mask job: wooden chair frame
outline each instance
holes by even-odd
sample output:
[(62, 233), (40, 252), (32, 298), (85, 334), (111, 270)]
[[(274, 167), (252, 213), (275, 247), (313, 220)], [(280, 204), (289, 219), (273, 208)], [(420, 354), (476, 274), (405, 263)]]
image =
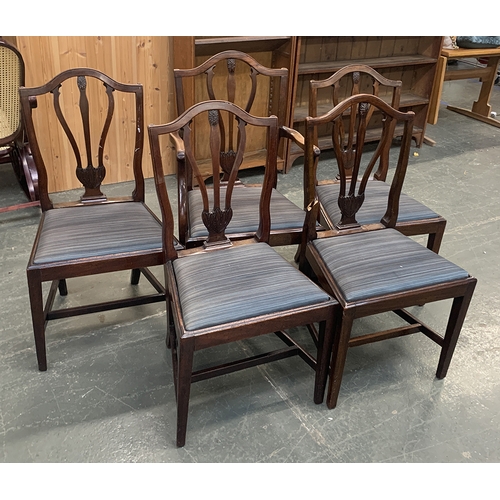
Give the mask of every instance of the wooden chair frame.
[[(282, 138), (294, 141), (299, 147), (303, 148), (303, 138), (299, 133), (285, 127), (288, 87), (288, 68), (269, 68), (264, 66), (251, 56), (243, 52), (232, 50), (227, 50), (214, 55), (195, 68), (185, 69), (174, 69), (177, 111), (179, 116), (186, 110), (184, 84), (185, 79), (206, 75), (206, 90), (210, 101), (219, 98), (213, 84), (215, 68), (226, 62), (227, 68), (227, 76), (225, 92), (225, 99), (234, 104), (237, 96), (235, 70), (237, 62), (245, 64), (249, 68), (250, 89), (243, 109), (251, 114), (257, 92), (257, 76), (261, 75), (269, 78), (272, 89), (272, 101), (269, 108), (269, 113), (277, 116)], [(190, 165), (187, 161), (182, 170), (177, 172), (178, 190), (178, 228), (180, 242), (187, 247), (197, 246), (203, 243), (205, 236), (197, 237), (190, 235), (190, 224), (188, 196), (190, 191), (197, 188), (193, 183), (193, 173)], [(239, 139), (235, 124), (230, 121), (226, 124), (222, 119), (218, 122), (221, 129), (221, 142), (220, 149), (222, 178), (226, 183), (235, 157), (235, 152)], [(299, 243), (301, 239), (302, 220), (300, 224), (290, 222), (290, 227), (284, 228), (271, 229), (271, 245), (286, 245)], [(232, 238), (246, 238), (250, 236), (250, 232), (233, 233)], [(278, 147), (278, 154), (283, 156), (284, 140), (280, 140)], [(277, 171), (273, 173), (273, 189), (277, 189), (277, 182), (278, 178)], [(237, 183), (235, 189), (247, 187), (242, 183)], [(201, 178), (197, 180), (197, 185), (204, 180)], [(294, 208), (291, 202), (289, 208)]]
[[(337, 403), (348, 348), (386, 339), (398, 337), (418, 332), (423, 333), (441, 347), (441, 351), (436, 376), (441, 379), (446, 376), (477, 280), (463, 271), (466, 276), (433, 285), (422, 286), (401, 292), (385, 293), (357, 300), (348, 300), (339, 284), (331, 273), (324, 256), (314, 244), (314, 240), (335, 239), (359, 233), (372, 234), (375, 239), (380, 232), (396, 228), (400, 194), (406, 171), (410, 148), (413, 113), (400, 113), (375, 96), (360, 94), (347, 99), (335, 107), (328, 113), (320, 117), (306, 119), (306, 161), (310, 164), (317, 163), (319, 152), (314, 145), (316, 126), (328, 122), (334, 122), (337, 137), (342, 137), (342, 116), (346, 111), (353, 117), (353, 106), (375, 106), (386, 115), (385, 133), (380, 140), (382, 147), (390, 147), (390, 120), (401, 120), (405, 123), (399, 156), (387, 203), (387, 209), (380, 223), (362, 227), (356, 220), (356, 213), (364, 200), (365, 191), (368, 187), (369, 168), (359, 180), (358, 169), (362, 152), (360, 147), (356, 148), (353, 175), (348, 177), (342, 163), (347, 152), (337, 151), (341, 181), (339, 200), (343, 216), (334, 229), (315, 234), (314, 223), (320, 206), (316, 199), (309, 207), (307, 237), (304, 244), (300, 266), (305, 272), (314, 274), (323, 288), (338, 300), (342, 309), (341, 325), (334, 342), (327, 399), (327, 407), (334, 408)], [(440, 334), (404, 308), (452, 298), (452, 305), (444, 335)], [(351, 338), (351, 329), (355, 319), (391, 311), (405, 321), (406, 325), (379, 332), (364, 334)], [(366, 112), (359, 112), (356, 133), (361, 145), (366, 128)], [(416, 245), (424, 252), (430, 252), (409, 239), (405, 241)], [(434, 260), (443, 259), (436, 254)], [(352, 150), (352, 141), (347, 149)]]
[[(331, 88), (333, 106), (338, 105), (342, 100), (340, 93), (340, 82), (350, 76), (352, 80), (352, 95), (363, 93), (360, 87), (361, 75), (367, 75), (372, 79), (373, 95), (380, 97), (381, 87), (389, 89), (391, 108), (399, 109), (401, 98), (401, 92), (402, 82), (398, 80), (389, 80), (368, 65), (349, 65), (336, 72), (327, 79), (319, 81), (310, 81), (309, 116), (314, 117), (318, 116), (318, 93), (319, 89)], [(446, 219), (436, 213), (436, 216), (423, 219), (418, 219), (398, 221), (396, 227), (399, 231), (408, 236), (427, 235), (427, 247), (438, 254), (446, 226)], [(315, 198), (316, 185), (338, 183), (338, 179), (319, 182), (313, 174), (304, 169), (304, 181), (305, 191), (304, 202), (306, 207)], [(382, 158), (377, 169), (373, 174), (373, 180), (385, 182), (388, 174), (388, 158)], [(324, 206), (320, 204), (319, 221), (326, 227), (332, 228), (337, 221), (332, 220)], [(401, 126), (391, 132), (396, 136), (400, 136), (402, 132)], [(375, 141), (370, 135), (370, 131), (367, 129), (365, 141)], [(318, 144), (317, 131), (315, 131), (315, 144)], [(371, 119), (370, 111), (366, 121)]]
[[(76, 68), (62, 72), (44, 85), (33, 88), (21, 87), (20, 92), (24, 122), (38, 172), (42, 216), (27, 268), (27, 276), (36, 349), (39, 369), (43, 371), (47, 369), (47, 362), (45, 336), (46, 324), (50, 320), (162, 301), (165, 297), (165, 289), (148, 268), (165, 263), (161, 243), (161, 221), (145, 204), (145, 193), (142, 162), (144, 136), (143, 113), (143, 89), (141, 85), (121, 84), (100, 71), (88, 68)], [(148, 243), (144, 247), (131, 250), (116, 244), (117, 250), (93, 253), (93, 248), (81, 256), (64, 257), (53, 260), (50, 256), (37, 262), (37, 256), (48, 218), (61, 217), (64, 213), (74, 216), (96, 209), (102, 210), (104, 219), (110, 210), (128, 207), (141, 211), (141, 219), (151, 225)], [(37, 106), (37, 97), (52, 94), (56, 115), (67, 136), (75, 155), (76, 165), (75, 174), (86, 188), (79, 201), (72, 202), (53, 203), (49, 192), (47, 169), (39, 143), (32, 112)], [(104, 153), (107, 135), (111, 125), (116, 101), (113, 94), (121, 92), (131, 95), (135, 106), (135, 124), (133, 157), (134, 189), (131, 196), (108, 198), (100, 189), (106, 173)], [(155, 293), (99, 303), (52, 310), (57, 290), (64, 296), (67, 292), (66, 279), (112, 272), (131, 269), (131, 284), (137, 284), (142, 273), (155, 289)], [(98, 165), (94, 167), (90, 129), (90, 116), (87, 83), (88, 78), (102, 82), (107, 95), (108, 111), (104, 110), (105, 122), (101, 131), (98, 148)], [(76, 81), (75, 92), (79, 99), (86, 165), (82, 167), (82, 158), (76, 137), (71, 131), (60, 103), (60, 95), (64, 86)], [(52, 283), (44, 306), (41, 283), (48, 281)], [(106, 234), (100, 234), (101, 220), (97, 219), (92, 224), (100, 238), (106, 240)], [(143, 229), (137, 228), (136, 238), (140, 240)], [(123, 245), (127, 244), (121, 231)], [(133, 228), (130, 222), (125, 221), (129, 228)]]
[[(179, 276), (175, 268), (176, 262), (186, 262), (200, 255), (217, 255), (222, 258), (234, 253), (236, 249), (244, 247), (258, 249), (268, 248), (270, 233), (270, 201), (276, 162), (280, 128), (276, 117), (254, 117), (232, 103), (214, 100), (196, 104), (171, 123), (164, 125), (148, 126), (156, 186), (162, 214), (164, 250), (166, 255), (165, 276), (167, 287), (167, 322), (168, 326), (167, 343), (172, 350), (172, 360), (177, 402), (177, 446), (185, 446), (189, 400), (191, 383), (288, 357), (298, 355), (316, 371), (314, 401), (319, 404), (323, 400), (328, 368), (328, 360), (333, 340), (334, 316), (333, 312), (338, 303), (332, 299), (224, 322), (211, 326), (191, 330), (186, 327), (179, 289)], [(174, 248), (173, 216), (165, 184), (161, 154), (160, 137), (170, 135), (175, 143), (179, 168), (183, 169), (189, 161), (196, 176), (200, 175), (192, 152), (190, 123), (196, 116), (207, 112), (211, 123), (210, 140), (214, 172), (219, 170), (219, 150), (220, 132), (217, 121), (221, 112), (229, 112), (238, 118), (241, 134), (235, 161), (224, 196), (218, 194), (223, 182), (214, 181), (214, 207), (209, 206), (206, 186), (200, 184), (205, 201), (204, 218), (209, 234), (203, 246), (179, 251)], [(250, 239), (234, 241), (224, 232), (232, 214), (230, 193), (237, 179), (237, 170), (242, 161), (245, 141), (245, 128), (246, 124), (267, 128), (268, 146), (265, 176), (259, 209), (260, 223), (257, 231)], [(255, 337), (273, 332), (286, 344), (285, 348), (193, 372), (194, 352), (210, 347)], [(316, 323), (320, 323), (317, 356), (312, 356), (284, 331), (289, 328)], [(224, 290), (219, 288), (210, 295), (210, 308), (216, 308), (217, 295)], [(196, 286), (204, 287), (203, 276), (201, 272)], [(240, 261), (235, 267), (244, 268), (246, 263)], [(296, 276), (295, 269), (290, 267), (291, 276)]]

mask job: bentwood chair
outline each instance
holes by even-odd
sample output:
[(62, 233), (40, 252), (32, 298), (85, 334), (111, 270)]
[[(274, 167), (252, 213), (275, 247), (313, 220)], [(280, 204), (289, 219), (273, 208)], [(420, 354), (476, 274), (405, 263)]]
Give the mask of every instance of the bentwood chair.
[[(164, 125), (149, 125), (149, 134), (156, 187), (163, 221), (163, 245), (166, 263), (164, 267), (167, 290), (167, 322), (169, 330), (167, 343), (171, 348), (177, 403), (177, 446), (182, 447), (185, 443), (191, 383), (298, 354), (315, 370), (314, 401), (319, 404), (323, 400), (333, 335), (333, 311), (337, 303), (268, 245), (271, 224), (270, 207), (280, 130), (277, 117), (254, 117), (232, 103), (214, 100), (196, 104), (171, 123)], [(161, 153), (169, 135), (174, 140), (180, 171), (188, 161), (197, 179), (202, 177), (193, 151), (192, 130), (202, 120), (208, 120), (213, 173), (220, 170), (219, 146), (221, 139), (219, 120), (222, 114), (227, 114), (237, 121), (240, 136), (227, 183), (223, 183), (214, 174), (213, 197), (209, 195), (204, 183), (200, 181), (200, 194), (203, 200), (201, 215), (208, 235), (202, 246), (178, 251), (174, 247), (174, 222), (165, 184)], [(232, 217), (237, 217), (238, 206), (232, 205), (238, 170), (245, 158), (247, 135), (253, 127), (261, 128), (267, 136), (267, 149), (261, 198), (257, 208), (259, 224), (256, 232), (246, 239), (234, 241), (226, 231)], [(248, 339), (274, 332), (285, 344), (284, 348), (219, 365), (193, 371), (194, 353), (207, 348)], [(320, 323), (317, 353), (313, 356), (284, 330), (316, 322)]]
[[(373, 94), (390, 103), (394, 109), (398, 109), (401, 101), (401, 90), (402, 82), (398, 80), (389, 80), (372, 68), (364, 65), (348, 65), (324, 80), (318, 81), (310, 81), (310, 89), (309, 116), (314, 117), (325, 114), (328, 110), (337, 105), (348, 96), (362, 93)], [(427, 235), (427, 247), (438, 254), (446, 226), (446, 219), (425, 205), (403, 192), (400, 197), (400, 205), (396, 229), (408, 236)], [(358, 221), (362, 225), (378, 222), (384, 213), (390, 186), (386, 181), (388, 172), (388, 158), (381, 156), (378, 167), (369, 181), (370, 187), (366, 192), (366, 199), (356, 216)], [(332, 228), (341, 214), (337, 202), (340, 184), (333, 171), (330, 180), (319, 180), (312, 177), (305, 178), (305, 204), (310, 203), (316, 195), (320, 203), (319, 218), (323, 226)], [(367, 116), (370, 127), (366, 132), (365, 141), (369, 142), (375, 139), (382, 125), (381, 116)], [(393, 136), (400, 136), (402, 130), (400, 126), (393, 131)], [(332, 125), (327, 123), (320, 128), (330, 131)], [(326, 132), (325, 139), (331, 148), (330, 134)], [(353, 167), (346, 163), (347, 176)], [(323, 148), (326, 144), (319, 141), (319, 148)]]
[(25, 207), (38, 205), (38, 184), (37, 173), (31, 153), (29, 144), (26, 139), (21, 117), (19, 93), (19, 87), (24, 86), (25, 78), (25, 67), (21, 53), (12, 45), (0, 37), (0, 163), (11, 163), (17, 179), (29, 201), (12, 206), (0, 208), (0, 211), (7, 211)]
[[(87, 68), (77, 68), (62, 72), (43, 86), (32, 88), (21, 88), (20, 93), (24, 122), (38, 172), (40, 197), (42, 215), (27, 269), (27, 276), (35, 343), (39, 369), (47, 370), (45, 335), (47, 321), (61, 318), (161, 301), (165, 299), (165, 288), (147, 267), (164, 264), (161, 222), (146, 205), (142, 161), (144, 136), (143, 113), (143, 87), (139, 84), (121, 84), (99, 71)], [(136, 286), (142, 273), (154, 288), (153, 293), (144, 293), (131, 289), (130, 296), (120, 299), (52, 310), (57, 288), (62, 296), (68, 295), (66, 279), (127, 270), (131, 270), (131, 283)], [(83, 187), (81, 197), (73, 202), (53, 202), (49, 193), (48, 170), (69, 178), (75, 176)], [(101, 189), (106, 175), (117, 178), (118, 170), (132, 168), (134, 180), (133, 193), (120, 197), (108, 197)], [(64, 133), (60, 141), (53, 141), (59, 149), (47, 145), (44, 126), (47, 122), (54, 128), (58, 123)], [(42, 286), (43, 282), (52, 282), (44, 307)], [(75, 156), (66, 163), (61, 163), (65, 148)], [(113, 137), (117, 143), (114, 148), (105, 140)], [(111, 285), (109, 295), (114, 293)]]
[[(301, 254), (300, 267), (307, 273), (312, 271), (323, 288), (338, 300), (342, 309), (341, 327), (334, 341), (327, 400), (328, 408), (336, 407), (348, 348), (386, 339), (421, 332), (442, 347), (436, 375), (440, 379), (446, 376), (477, 280), (463, 269), (396, 230), (400, 195), (408, 162), (414, 113), (397, 111), (376, 96), (360, 94), (348, 98), (320, 117), (306, 117), (306, 166), (315, 170), (319, 156), (314, 144), (315, 126), (329, 123), (333, 126), (332, 139), (338, 164), (340, 179), (338, 202), (341, 213), (332, 230), (315, 234), (314, 224), (319, 204), (316, 199), (309, 208), (308, 219), (307, 243)], [(379, 156), (395, 158), (392, 153), (398, 153), (394, 174), (386, 200), (386, 211), (378, 222), (364, 225), (356, 218), (363, 204), (370, 199), (369, 192), (376, 183), (368, 181)], [(405, 308), (447, 299), (453, 300), (444, 336), (422, 322), (423, 308), (417, 308), (417, 317)], [(379, 332), (351, 336), (352, 324), (356, 319), (393, 311), (405, 324)], [(362, 149), (371, 108), (383, 115), (383, 128), (381, 137), (375, 150)], [(391, 152), (392, 130), (395, 120), (404, 126), (400, 146)], [(344, 129), (343, 115), (348, 117), (348, 126)], [(363, 163), (367, 168), (360, 176)]]
[[(288, 70), (284, 68), (269, 68), (262, 65), (251, 56), (240, 51), (230, 50), (216, 54), (195, 68), (174, 70), (177, 110), (179, 115), (185, 111), (187, 98), (185, 89), (187, 80), (194, 81), (202, 90), (207, 100), (222, 99), (236, 104), (250, 113), (261, 116), (277, 115), (279, 126), (284, 127), (286, 118), (286, 104), (288, 96)], [(188, 161), (184, 171), (178, 173), (178, 210), (179, 240), (183, 245), (190, 247), (202, 244), (207, 235), (205, 227), (200, 217), (202, 203), (201, 192), (193, 183), (193, 173)], [(277, 190), (277, 171), (272, 173), (271, 222), (271, 245), (299, 244), (305, 215), (303, 210)], [(258, 229), (258, 207), (261, 189), (259, 185), (251, 185), (238, 182), (235, 186), (233, 196), (233, 208), (239, 208), (227, 229), (227, 233), (233, 238), (246, 238)], [(218, 121), (221, 129), (220, 158), (221, 172), (212, 173), (226, 181), (231, 170), (240, 138), (236, 124), (226, 118)], [(272, 95), (268, 108), (262, 109), (259, 99), (254, 98), (266, 91)], [(257, 167), (262, 165), (262, 158), (257, 153), (253, 156), (248, 155), (247, 162)], [(285, 139), (278, 146), (278, 157), (283, 164)], [(293, 139), (301, 148), (300, 136), (296, 135)], [(197, 130), (197, 135), (203, 142), (205, 134)], [(197, 182), (206, 182), (205, 177)]]

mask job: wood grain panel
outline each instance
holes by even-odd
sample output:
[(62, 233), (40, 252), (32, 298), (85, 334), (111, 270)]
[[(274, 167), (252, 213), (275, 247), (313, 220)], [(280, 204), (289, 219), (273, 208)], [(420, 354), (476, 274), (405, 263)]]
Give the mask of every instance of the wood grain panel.
[[(172, 37), (146, 36), (99, 36), (95, 37), (79, 36), (32, 37), (20, 36), (17, 40), (17, 45), (24, 58), (26, 69), (26, 86), (37, 86), (42, 85), (62, 71), (77, 67), (91, 67), (104, 72), (116, 80), (125, 83), (141, 83), (144, 88), (145, 125), (165, 123), (175, 118), (173, 76), (172, 72), (173, 50)], [(74, 157), (65, 137), (54, 125), (54, 117), (42, 112), (47, 108), (38, 108), (35, 116), (39, 116), (36, 126), (45, 131), (43, 139), (46, 149), (54, 156), (56, 151), (60, 151), (49, 172), (49, 189), (54, 192), (80, 187), (72, 172), (67, 170), (66, 165), (74, 165)], [(129, 141), (125, 127), (116, 129), (109, 137), (107, 154), (109, 163), (108, 173), (104, 183), (113, 183), (132, 180), (130, 152), (122, 147)], [(175, 165), (171, 144), (165, 144), (164, 149), (165, 167), (166, 173), (175, 173)], [(120, 103), (120, 110), (117, 118), (125, 123), (131, 122), (133, 111), (131, 101)], [(143, 162), (145, 177), (152, 177), (152, 169), (146, 129)], [(66, 104), (71, 116), (71, 102)], [(70, 121), (77, 118), (69, 116)]]

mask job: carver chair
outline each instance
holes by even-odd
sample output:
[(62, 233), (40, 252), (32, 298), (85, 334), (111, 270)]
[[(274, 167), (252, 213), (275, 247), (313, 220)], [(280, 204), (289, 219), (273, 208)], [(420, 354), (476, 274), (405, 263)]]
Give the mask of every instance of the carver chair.
[(8, 211), (26, 207), (38, 205), (38, 179), (29, 144), (26, 138), (21, 118), (20, 102), (18, 90), (20, 86), (24, 86), (25, 80), (25, 67), (21, 53), (12, 45), (0, 37), (0, 163), (11, 163), (17, 179), (29, 201), (6, 207), (1, 207), (0, 212)]
[[(279, 129), (277, 116), (255, 117), (232, 103), (214, 100), (196, 104), (171, 123), (164, 125), (149, 125), (149, 134), (156, 187), (163, 221), (163, 245), (166, 263), (164, 267), (167, 290), (167, 343), (171, 349), (177, 404), (177, 447), (185, 444), (191, 383), (272, 361), (298, 355), (315, 369), (314, 401), (319, 404), (323, 400), (333, 335), (334, 308), (339, 304), (268, 245), (270, 230), (270, 204), (276, 167)], [(165, 150), (164, 143), (170, 137), (175, 142), (179, 170), (189, 162), (196, 178), (200, 180), (201, 174), (193, 152), (192, 131), (203, 120), (208, 120), (213, 174), (220, 170), (219, 144), (222, 139), (219, 124), (221, 114), (229, 114), (237, 121), (240, 136), (234, 161), (226, 184), (215, 175), (211, 197), (203, 182), (199, 183), (203, 204), (201, 214), (208, 234), (202, 246), (178, 251), (174, 247), (174, 221), (165, 183), (161, 152)], [(254, 127), (261, 128), (267, 136), (267, 149), (262, 193), (258, 207), (259, 228), (248, 239), (232, 240), (226, 229), (239, 208), (232, 204), (239, 167), (245, 158), (247, 136)], [(284, 348), (211, 367), (193, 371), (194, 353), (207, 348), (260, 336), (274, 332), (285, 344)], [(285, 330), (319, 322), (319, 341), (315, 355), (294, 341)]]
[[(334, 341), (327, 400), (328, 408), (336, 407), (348, 348), (386, 339), (421, 332), (442, 347), (436, 375), (440, 379), (446, 376), (477, 280), (458, 266), (396, 230), (400, 194), (407, 167), (414, 114), (398, 112), (376, 96), (360, 94), (348, 98), (320, 117), (306, 117), (306, 166), (315, 170), (320, 155), (314, 144), (314, 127), (329, 122), (333, 126), (332, 139), (339, 168), (340, 186), (337, 200), (341, 213), (332, 229), (315, 234), (315, 220), (319, 206), (317, 198), (308, 208), (306, 245), (301, 253), (300, 268), (316, 277), (322, 287), (339, 301), (342, 309), (341, 326)], [(363, 225), (357, 218), (363, 204), (370, 200), (369, 191), (377, 184), (368, 180), (380, 156), (392, 157), (396, 163), (394, 174), (386, 200), (386, 209), (379, 222)], [(405, 308), (447, 299), (453, 300), (444, 336), (422, 322), (423, 308), (417, 308), (417, 317)], [(356, 319), (393, 311), (401, 324), (383, 331), (350, 337), (353, 323)], [(375, 150), (363, 148), (370, 108), (383, 115), (383, 128), (381, 137)], [(395, 120), (403, 124), (402, 140), (398, 148), (390, 152)], [(347, 128), (342, 117), (348, 116)], [(361, 176), (362, 164), (367, 167)]]
[[(147, 267), (163, 264), (161, 220), (146, 206), (142, 162), (144, 136), (143, 113), (143, 90), (141, 85), (121, 84), (99, 71), (87, 68), (65, 70), (41, 87), (20, 89), (21, 103), (26, 130), (38, 171), (42, 215), (27, 269), (27, 276), (35, 343), (39, 369), (47, 370), (45, 335), (46, 322), (50, 320), (165, 300), (165, 288)], [(133, 289), (128, 297), (94, 304), (52, 310), (57, 288), (62, 296), (67, 295), (67, 279), (131, 269), (131, 283), (136, 286), (142, 273), (154, 288), (154, 292), (140, 295)], [(81, 197), (73, 202), (53, 202), (49, 193), (48, 169), (66, 177), (75, 176), (83, 187)], [(100, 190), (106, 175), (116, 177), (116, 171), (132, 167), (134, 179), (133, 192), (121, 197), (109, 197)], [(58, 123), (67, 138), (47, 145), (47, 136), (44, 132), (44, 119), (54, 128)], [(73, 156), (74, 165), (61, 163), (65, 147)], [(42, 282), (52, 282), (44, 307), (43, 301)], [(114, 148), (105, 141), (112, 136), (117, 142)]]
[[(318, 81), (310, 81), (310, 90), (309, 115), (313, 117), (326, 114), (328, 110), (337, 105), (348, 96), (363, 93), (371, 94), (380, 97), (395, 109), (400, 107), (402, 82), (385, 78), (371, 67), (363, 65), (348, 65), (324, 80)], [(427, 235), (427, 247), (438, 254), (446, 226), (446, 219), (412, 197), (402, 193), (400, 197), (400, 205), (396, 229), (408, 236)], [(334, 171), (331, 179), (318, 181), (305, 170), (305, 206), (317, 196), (320, 203), (319, 219), (324, 226), (332, 228), (341, 214), (337, 202), (340, 184), (339, 179), (334, 177)], [(386, 181), (388, 172), (388, 158), (381, 156), (377, 169), (368, 183), (373, 184), (366, 192), (367, 199), (357, 214), (357, 219), (360, 224), (377, 223), (384, 214), (390, 186)], [(375, 141), (382, 126), (381, 116), (371, 116), (373, 106), (368, 113), (367, 121), (370, 125), (365, 136), (365, 142)], [(320, 148), (333, 145), (330, 139), (331, 123), (326, 123), (319, 128), (326, 132), (327, 143), (315, 140)], [(393, 124), (392, 136), (401, 136), (402, 128)], [(353, 165), (345, 164), (349, 175)]]
[[(193, 79), (203, 91), (204, 100), (222, 99), (236, 104), (250, 113), (260, 116), (277, 115), (279, 125), (285, 130), (286, 106), (288, 91), (288, 70), (284, 68), (268, 68), (262, 65), (251, 56), (240, 51), (230, 50), (216, 54), (195, 68), (174, 70), (177, 110), (180, 116), (186, 109), (186, 80)], [(185, 171), (177, 173), (178, 187), (178, 230), (180, 243), (188, 247), (196, 246), (202, 244), (207, 235), (205, 227), (201, 219), (202, 200), (200, 190), (193, 181), (192, 169), (187, 161)], [(271, 220), (271, 233), (270, 242), (271, 246), (294, 244), (299, 243), (305, 214), (303, 210), (277, 190), (277, 171), (272, 173)], [(233, 238), (246, 238), (258, 229), (258, 208), (261, 189), (260, 185), (248, 185), (240, 181), (235, 184), (233, 196), (233, 208), (238, 208), (226, 231)], [(211, 175), (220, 176), (226, 182), (232, 167), (240, 138), (237, 125), (226, 117), (218, 122), (221, 129), (220, 158), (221, 172), (211, 172), (210, 163), (204, 169), (200, 161), (200, 173), (205, 173), (198, 182), (210, 181)], [(258, 167), (263, 165), (262, 150), (248, 155), (246, 161), (248, 165)], [(208, 145), (204, 142), (207, 130), (206, 125), (200, 125), (196, 135), (200, 138), (197, 145), (198, 150), (208, 150)], [(278, 144), (278, 160), (284, 169), (284, 158), (285, 138)], [(265, 91), (272, 96), (268, 107), (262, 107), (262, 99), (256, 101), (256, 96), (262, 96)], [(288, 129), (291, 133), (287, 136), (303, 148), (303, 141), (297, 132)], [(249, 144), (257, 139), (248, 137)]]

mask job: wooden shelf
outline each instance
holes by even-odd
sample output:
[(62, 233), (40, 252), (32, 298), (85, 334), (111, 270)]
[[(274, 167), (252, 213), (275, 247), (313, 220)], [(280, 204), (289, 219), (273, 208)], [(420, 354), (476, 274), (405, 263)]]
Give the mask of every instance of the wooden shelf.
[(372, 58), (341, 60), (319, 62), (301, 63), (298, 68), (298, 75), (307, 75), (321, 73), (332, 73), (350, 64), (362, 64), (367, 65), (375, 69), (412, 66), (421, 65), (436, 64), (437, 59), (419, 55), (411, 56), (400, 56), (376, 58)]
[[(333, 148), (332, 143), (332, 138), (327, 136), (323, 136), (318, 138), (318, 145), (321, 150), (328, 150)], [(367, 130), (365, 142), (375, 141), (379, 139), (381, 133), (381, 129), (377, 128)], [(293, 146), (291, 149), (291, 155), (295, 156), (295, 158), (302, 156), (302, 150), (297, 146)], [(398, 126), (395, 130), (394, 137), (403, 136), (403, 126)], [(423, 134), (422, 128), (418, 127), (413, 127), (413, 135), (417, 137)]]
[(225, 50), (237, 50), (248, 53), (253, 52), (270, 51), (278, 49), (284, 44), (290, 41), (291, 37), (287, 36), (278, 36), (276, 37), (195, 37), (194, 43), (195, 47), (195, 52), (197, 56), (210, 56)]
[[(400, 109), (407, 109), (416, 106), (427, 105), (429, 102), (429, 98), (425, 98), (409, 92), (405, 92), (401, 94)], [(308, 106), (296, 106), (294, 112), (294, 123), (298, 123), (304, 121), (306, 117), (309, 113)], [(327, 113), (332, 108), (332, 104), (328, 103), (320, 103), (318, 106), (318, 110), (317, 117)], [(385, 96), (381, 96), (382, 99), (389, 103), (390, 103), (390, 99)]]

